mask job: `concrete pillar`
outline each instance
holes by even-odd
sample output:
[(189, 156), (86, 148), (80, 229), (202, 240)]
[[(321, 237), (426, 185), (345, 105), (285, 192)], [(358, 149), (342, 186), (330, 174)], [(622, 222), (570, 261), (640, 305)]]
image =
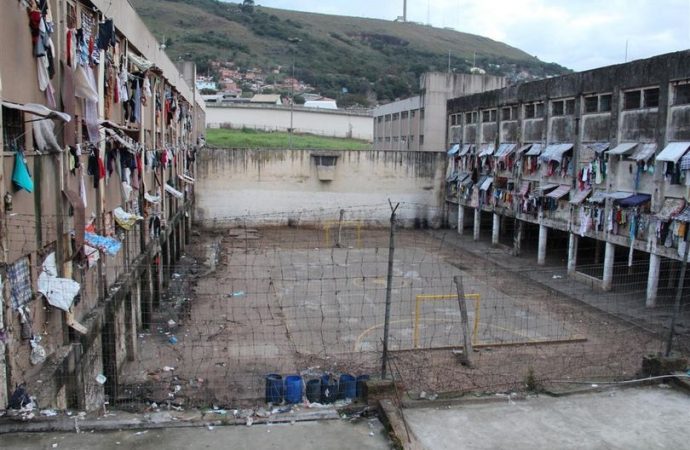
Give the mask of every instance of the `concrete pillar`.
[(604, 260), (604, 265), (602, 285), (602, 289), (605, 291), (611, 290), (612, 286), (613, 272), (615, 257), (615, 245), (609, 242), (606, 242)]
[(492, 245), (497, 245), (499, 242), (500, 231), (501, 217), (499, 214), (494, 213), (493, 215), (492, 238)]
[(513, 256), (521, 256), (521, 245), (523, 232), (524, 222), (518, 219), (515, 219), (515, 226), (513, 242), (514, 243), (513, 248)]
[(569, 235), (568, 260), (567, 269), (567, 273), (570, 275), (574, 274), (576, 270), (577, 260), (578, 245), (579, 241), (579, 236), (571, 232)]
[(651, 253), (650, 258), (649, 267), (646, 296), (646, 307), (655, 307), (656, 305), (659, 277), (661, 262), (661, 256)]
[(479, 241), (480, 237), (481, 219), (481, 210), (479, 209), (475, 209), (474, 212), (474, 226), (473, 231), (474, 235), (473, 237), (474, 241)]
[(458, 205), (458, 213), (457, 226), (457, 230), (458, 234), (462, 236), (464, 232), (464, 219), (465, 209), (463, 205)]
[(545, 263), (546, 254), (547, 240), (548, 230), (546, 226), (539, 224), (538, 248), (538, 262), (537, 260), (538, 265), (544, 265)]

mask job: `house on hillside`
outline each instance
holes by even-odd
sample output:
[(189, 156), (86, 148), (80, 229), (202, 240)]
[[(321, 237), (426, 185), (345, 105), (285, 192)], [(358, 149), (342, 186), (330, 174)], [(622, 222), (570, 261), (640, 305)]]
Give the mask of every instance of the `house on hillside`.
[(255, 104), (278, 105), (282, 105), (283, 103), (279, 94), (255, 94), (250, 100), (250, 104)]

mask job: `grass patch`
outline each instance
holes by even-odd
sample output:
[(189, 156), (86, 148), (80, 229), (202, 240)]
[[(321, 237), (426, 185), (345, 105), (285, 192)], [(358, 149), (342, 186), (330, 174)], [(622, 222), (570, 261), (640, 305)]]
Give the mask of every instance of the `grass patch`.
[[(290, 135), (286, 132), (266, 132), (247, 128), (241, 129), (206, 129), (206, 135), (207, 143), (211, 146), (218, 148), (264, 148), (285, 149), (289, 148)], [(318, 136), (309, 134), (292, 134), (292, 149), (349, 150), (368, 150), (373, 147), (369, 142), (361, 140)]]

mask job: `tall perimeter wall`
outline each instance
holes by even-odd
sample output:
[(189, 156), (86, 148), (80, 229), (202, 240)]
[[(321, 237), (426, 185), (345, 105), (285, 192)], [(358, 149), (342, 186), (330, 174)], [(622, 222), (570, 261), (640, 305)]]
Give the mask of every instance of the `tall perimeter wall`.
[(385, 151), (338, 151), (254, 149), (204, 149), (197, 159), (198, 167), (196, 207), (195, 219), (202, 225), (209, 227), (248, 223), (252, 225), (318, 224), (338, 218), (339, 209), (346, 209), (346, 220), (361, 220), (370, 225), (387, 224), (390, 217), (389, 201), (406, 203), (399, 217), (404, 226), (425, 225), (440, 226), (445, 164), (446, 155), (442, 153)]

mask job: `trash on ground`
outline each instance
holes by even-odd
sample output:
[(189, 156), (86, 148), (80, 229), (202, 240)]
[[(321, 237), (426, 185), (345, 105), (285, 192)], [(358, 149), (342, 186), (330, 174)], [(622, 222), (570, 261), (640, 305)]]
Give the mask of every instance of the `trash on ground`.
[(97, 383), (101, 384), (99, 385), (104, 385), (107, 380), (107, 377), (102, 374), (100, 374), (95, 377)]

